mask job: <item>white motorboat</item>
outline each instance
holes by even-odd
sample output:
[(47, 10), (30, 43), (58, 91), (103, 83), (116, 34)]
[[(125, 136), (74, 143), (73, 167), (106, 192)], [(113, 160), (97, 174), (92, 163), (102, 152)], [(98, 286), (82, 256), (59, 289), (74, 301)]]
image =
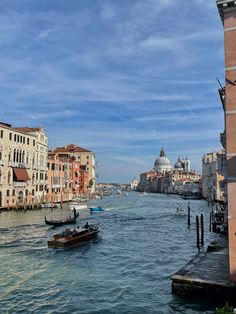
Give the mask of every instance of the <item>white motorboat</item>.
[(88, 208), (86, 203), (85, 202), (73, 201), (71, 202), (70, 202), (69, 206), (70, 210), (75, 210), (73, 209), (77, 210), (86, 209)]

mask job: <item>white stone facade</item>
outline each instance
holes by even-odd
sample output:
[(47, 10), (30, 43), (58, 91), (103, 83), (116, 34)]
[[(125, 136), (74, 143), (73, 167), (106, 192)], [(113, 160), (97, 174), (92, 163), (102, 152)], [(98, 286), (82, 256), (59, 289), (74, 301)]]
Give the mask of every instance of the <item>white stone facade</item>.
[(47, 177), (47, 165), (48, 139), (42, 128), (17, 128), (5, 123), (0, 123), (0, 208), (23, 207), (38, 205), (43, 201), (43, 198), (46, 191)]

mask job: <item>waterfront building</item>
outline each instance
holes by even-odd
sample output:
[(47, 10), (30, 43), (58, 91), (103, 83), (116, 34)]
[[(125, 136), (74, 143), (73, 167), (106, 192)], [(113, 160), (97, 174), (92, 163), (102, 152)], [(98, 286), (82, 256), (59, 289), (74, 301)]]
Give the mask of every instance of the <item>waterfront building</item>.
[(225, 150), (220, 151), (216, 152), (215, 151), (204, 155), (202, 159), (202, 196), (209, 201), (215, 201), (224, 200), (225, 196)]
[(136, 180), (135, 176), (131, 182), (130, 186), (131, 190), (136, 190), (138, 186), (139, 183), (137, 179)]
[(143, 173), (140, 174), (140, 180), (138, 186), (138, 191), (143, 192), (155, 192), (155, 184), (157, 181), (157, 175), (156, 171), (153, 170)]
[(26, 207), (38, 205), (42, 202), (46, 193), (47, 183), (47, 165), (48, 139), (43, 129), (44, 128), (15, 127), (6, 123), (0, 123), (0, 204), (0, 208)]
[(48, 185), (46, 198), (48, 202), (65, 202), (82, 195), (86, 193), (87, 189), (88, 181), (88, 172), (80, 164), (74, 157), (64, 155), (63, 157), (55, 153), (50, 152), (48, 155)]
[[(180, 194), (184, 192), (188, 194), (194, 194), (201, 195), (201, 186), (200, 182), (201, 176), (195, 171), (190, 169), (190, 161), (187, 157), (182, 159), (179, 157), (174, 166), (174, 168), (172, 168), (170, 161), (167, 157), (165, 152), (162, 147), (159, 157), (155, 160), (153, 170), (140, 174), (140, 181), (138, 187), (139, 191), (151, 192), (168, 193), (173, 193)], [(188, 185), (188, 189), (184, 187), (185, 183), (193, 183)]]
[(236, 282), (236, 243), (235, 239), (236, 223), (236, 162), (236, 84), (236, 8), (236, 2), (233, 0), (218, 0), (216, 1), (223, 24), (224, 30), (225, 71), (226, 84), (225, 88), (221, 89), (220, 93), (223, 105), (225, 116), (225, 137), (222, 133), (222, 142), (225, 142), (226, 153), (227, 191), (228, 215), (228, 225), (229, 253), (230, 277), (232, 281)]
[(80, 165), (84, 171), (88, 172), (88, 184), (87, 189), (88, 187), (89, 192), (93, 193), (95, 190), (95, 156), (93, 152), (84, 148), (81, 147), (74, 144), (69, 144), (69, 145), (58, 147), (50, 151), (50, 152), (55, 153), (62, 157), (65, 156), (69, 156), (73, 157), (76, 161), (80, 163)]

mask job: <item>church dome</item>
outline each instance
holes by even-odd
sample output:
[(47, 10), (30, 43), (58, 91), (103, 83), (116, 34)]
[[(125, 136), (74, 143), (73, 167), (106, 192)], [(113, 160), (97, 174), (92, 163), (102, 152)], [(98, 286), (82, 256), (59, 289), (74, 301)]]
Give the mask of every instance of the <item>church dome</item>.
[(157, 172), (163, 172), (168, 171), (172, 169), (171, 164), (169, 160), (166, 156), (165, 151), (164, 153), (163, 147), (160, 153), (160, 157), (156, 159), (155, 163), (154, 164), (154, 170)]
[(180, 156), (174, 166), (175, 169), (183, 169), (183, 166), (180, 158)]

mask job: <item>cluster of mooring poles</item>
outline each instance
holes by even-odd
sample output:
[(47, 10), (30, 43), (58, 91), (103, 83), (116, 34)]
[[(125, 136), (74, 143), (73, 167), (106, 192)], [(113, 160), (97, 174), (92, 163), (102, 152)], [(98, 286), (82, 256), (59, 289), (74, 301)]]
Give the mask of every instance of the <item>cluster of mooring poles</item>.
[[(203, 214), (200, 214), (200, 220), (198, 214), (196, 217), (196, 229), (197, 247), (199, 251), (200, 249), (200, 245), (203, 246), (204, 244), (204, 221)], [(191, 210), (190, 203), (188, 203), (188, 226), (189, 228), (191, 224), (190, 215)], [(210, 218), (210, 229), (211, 227), (211, 216)], [(211, 229), (210, 230), (211, 232)]]

